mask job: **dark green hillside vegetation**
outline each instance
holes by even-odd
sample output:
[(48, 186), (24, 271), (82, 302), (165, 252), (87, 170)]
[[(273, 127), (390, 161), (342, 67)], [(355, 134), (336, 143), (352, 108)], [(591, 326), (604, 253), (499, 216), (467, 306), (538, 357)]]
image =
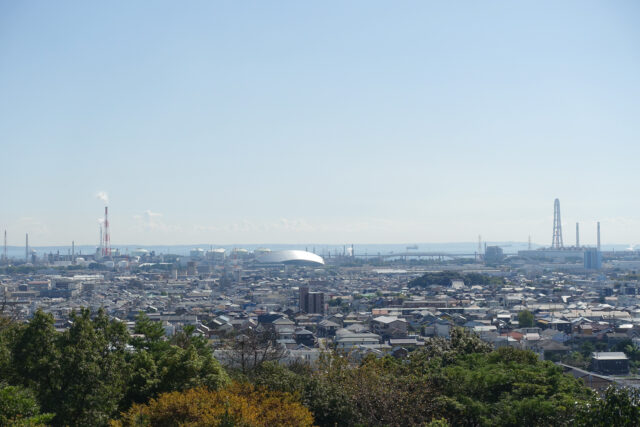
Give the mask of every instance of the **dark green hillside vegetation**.
[(454, 271), (444, 271), (442, 272), (429, 272), (409, 282), (409, 287), (417, 287), (426, 288), (432, 286), (441, 286), (446, 287), (450, 286), (452, 280), (461, 280), (468, 286), (480, 285), (481, 286), (501, 286), (505, 284), (503, 277), (493, 277), (485, 274), (473, 273), (464, 274)]
[[(38, 311), (27, 325), (5, 322), (0, 333), (0, 378), (35, 395), (41, 409), (48, 413), (55, 413), (52, 425), (106, 425), (110, 419), (135, 402), (145, 402), (163, 392), (189, 389), (198, 386), (206, 386), (214, 389), (229, 382), (228, 377), (201, 338), (184, 337), (189, 331), (174, 336), (175, 342), (164, 340), (164, 332), (159, 324), (151, 322), (142, 315), (138, 320), (138, 330), (145, 337), (132, 340), (123, 322), (108, 319), (103, 310), (94, 313), (84, 309), (71, 315), (72, 326), (64, 332), (56, 332), (52, 315)], [(127, 351), (125, 345), (131, 341), (134, 350)]]
[(519, 426), (524, 425), (572, 425), (583, 406), (592, 401), (596, 396), (579, 381), (563, 374), (560, 368), (549, 362), (540, 362), (533, 353), (507, 348), (492, 352), (486, 343), (460, 330), (454, 330), (451, 341), (433, 339), (425, 348), (415, 352), (404, 362), (387, 356), (381, 359), (368, 358), (356, 366), (349, 366), (346, 357), (332, 356), (322, 361), (320, 369), (312, 371), (293, 370), (274, 364), (265, 365), (256, 371), (253, 381), (274, 390), (295, 392), (313, 413), (317, 424), (326, 426), (371, 425), (389, 426), (422, 425), (435, 420), (444, 420), (453, 425)]
[(531, 327), (535, 326), (535, 320), (534, 316), (530, 311), (526, 310), (525, 310), (518, 313), (518, 323), (521, 328), (526, 327)]
[(600, 427), (617, 426), (636, 426), (640, 425), (640, 391), (636, 388), (631, 389), (610, 387), (605, 392), (603, 397), (586, 405), (579, 411), (575, 425), (586, 426)]
[(36, 398), (31, 390), (15, 386), (9, 386), (0, 384), (0, 426), (36, 426), (45, 425), (53, 419), (54, 414), (41, 414)]
[[(187, 327), (169, 339), (160, 325), (141, 314), (137, 320), (134, 337), (130, 336), (123, 323), (109, 319), (103, 311), (82, 310), (71, 315), (72, 326), (62, 333), (55, 330), (52, 316), (38, 311), (28, 324), (20, 324), (0, 317), (0, 426), (17, 425), (91, 426), (118, 425), (173, 425), (177, 422), (187, 425), (257, 425), (382, 426), (430, 425), (491, 426), (535, 426), (640, 425), (639, 396), (637, 391), (611, 389), (601, 398), (552, 363), (540, 361), (533, 353), (509, 348), (494, 350), (479, 338), (460, 329), (453, 329), (450, 340), (434, 338), (404, 359), (367, 357), (357, 360), (346, 354), (326, 353), (317, 364), (284, 366), (268, 358), (247, 370), (231, 370), (234, 381), (213, 357), (207, 342)], [(212, 401), (206, 396), (227, 399), (228, 405)]]

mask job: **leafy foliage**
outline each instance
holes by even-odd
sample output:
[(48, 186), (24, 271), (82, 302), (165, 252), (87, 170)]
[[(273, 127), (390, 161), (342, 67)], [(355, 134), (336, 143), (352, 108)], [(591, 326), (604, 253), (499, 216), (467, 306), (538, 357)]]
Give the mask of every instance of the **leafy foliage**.
[(477, 273), (472, 273), (464, 274), (454, 271), (446, 271), (442, 272), (429, 272), (424, 274), (424, 275), (409, 282), (409, 287), (420, 287), (424, 288), (436, 285), (445, 287), (450, 285), (452, 280), (462, 280), (468, 286), (478, 285), (485, 286), (497, 286), (504, 285), (504, 279), (500, 277), (493, 277), (488, 275)]
[(518, 313), (518, 315), (519, 327), (532, 327), (535, 325), (535, 321), (534, 316), (531, 312), (527, 310), (524, 310)]
[(593, 395), (577, 380), (563, 374), (560, 368), (549, 362), (540, 362), (535, 354), (507, 347), (490, 353), (482, 354), (469, 354), (459, 358), (456, 363), (434, 371), (433, 375), (439, 379), (438, 388), (445, 404), (444, 417), (457, 424), (472, 425), (568, 425), (577, 412), (576, 401), (588, 401)]
[(630, 339), (624, 339), (611, 347), (609, 351), (619, 351), (624, 352), (629, 359), (630, 368), (633, 373), (637, 373), (640, 366), (640, 348), (633, 343)]
[(39, 426), (44, 425), (53, 419), (54, 414), (40, 414), (40, 409), (35, 396), (31, 390), (15, 386), (0, 385), (0, 426)]
[(58, 421), (83, 425), (99, 425), (106, 424), (111, 414), (117, 410), (119, 401), (125, 390), (126, 378), (125, 346), (128, 339), (128, 333), (124, 323), (108, 319), (103, 310), (99, 310), (92, 319), (90, 310), (85, 309), (71, 315), (72, 326), (62, 334), (59, 340), (60, 359), (59, 360), (60, 374), (55, 392), (49, 399), (57, 410)]
[(440, 286), (449, 286), (452, 280), (464, 280), (464, 277), (461, 273), (452, 271), (446, 271), (442, 272), (429, 272), (424, 274), (424, 275), (409, 282), (409, 287), (423, 287), (423, 288), (435, 285)]
[(635, 388), (618, 388), (611, 385), (601, 398), (589, 404), (585, 405), (577, 418), (576, 424), (580, 426), (606, 427), (611, 426), (636, 426), (640, 425), (640, 391)]
[(119, 419), (112, 421), (112, 426), (251, 426), (286, 426), (297, 427), (311, 426), (313, 422), (312, 414), (289, 394), (270, 391), (247, 384), (233, 384), (232, 386), (216, 391), (200, 388), (192, 389), (182, 392), (174, 392), (162, 394), (145, 405), (136, 404)]
[(118, 403), (122, 395), (125, 383), (124, 372), (125, 368), (124, 347), (128, 338), (126, 327), (120, 322), (109, 320), (104, 311), (98, 311), (92, 319), (90, 311), (85, 309), (71, 314), (72, 325), (65, 333), (58, 333), (53, 326), (53, 317), (38, 310), (27, 326), (20, 329), (12, 347), (12, 375), (10, 379), (14, 384), (33, 389), (43, 409), (49, 412), (56, 412), (54, 424), (74, 424), (97, 425), (106, 424), (110, 415), (116, 411)]
[(135, 330), (137, 336), (133, 338), (131, 343), (137, 351), (131, 354), (128, 359), (130, 372), (125, 403), (130, 402), (142, 403), (159, 394), (174, 391), (181, 391), (202, 386), (217, 389), (229, 383), (229, 377), (213, 356), (204, 339), (199, 336), (194, 336), (194, 327), (187, 326), (170, 340), (166, 339), (161, 323), (151, 321), (145, 314), (140, 313), (137, 318)]
[(70, 314), (71, 327), (63, 333), (56, 332), (52, 315), (38, 311), (26, 326), (14, 325), (0, 329), (0, 333), (7, 337), (0, 345), (0, 367), (4, 377), (10, 384), (33, 390), (39, 404), (46, 412), (55, 412), (54, 425), (105, 425), (119, 410), (126, 409), (134, 402), (145, 402), (163, 392), (206, 386), (215, 389), (229, 383), (229, 378), (215, 359), (202, 338), (191, 336), (193, 330), (187, 328), (175, 338), (175, 344), (167, 340), (160, 324), (151, 321), (145, 316), (140, 316), (136, 330), (139, 334), (132, 342), (135, 351), (127, 351), (127, 345), (131, 339), (124, 323), (110, 319), (102, 309), (93, 314), (88, 308)]
[[(601, 398), (552, 363), (540, 361), (534, 353), (508, 348), (494, 350), (484, 341), (460, 328), (451, 329), (450, 340), (432, 338), (405, 359), (366, 357), (359, 361), (345, 354), (325, 353), (316, 364), (284, 366), (271, 356), (276, 349), (266, 345), (265, 336), (256, 335), (248, 341), (235, 341), (237, 357), (247, 362), (241, 376), (246, 382), (232, 384), (226, 372), (214, 358), (204, 338), (196, 334), (194, 328), (186, 327), (169, 339), (160, 324), (142, 314), (138, 316), (134, 336), (130, 337), (123, 323), (109, 319), (103, 311), (80, 310), (71, 315), (72, 326), (64, 332), (56, 332), (52, 315), (38, 311), (27, 325), (4, 320), (0, 324), (0, 373), (5, 382), (0, 387), (0, 425), (106, 425), (109, 421), (113, 426), (234, 425), (256, 426), (279, 425), (361, 426), (450, 425), (486, 426), (555, 425), (640, 425), (640, 394), (636, 390), (610, 389)], [(634, 359), (638, 350), (628, 342), (617, 345)], [(590, 343), (574, 354), (582, 358), (596, 347)]]
[(441, 425), (567, 425), (576, 417), (580, 409), (576, 401), (586, 405), (594, 396), (580, 381), (563, 374), (561, 369), (548, 362), (540, 362), (534, 353), (508, 348), (492, 351), (488, 344), (461, 329), (452, 329), (450, 341), (439, 338), (429, 340), (424, 347), (411, 353), (407, 360), (402, 361), (389, 357), (378, 359), (370, 357), (355, 365), (346, 357), (326, 355), (316, 368), (307, 373), (294, 371), (278, 365), (264, 364), (252, 379), (256, 383), (274, 390), (290, 390), (313, 412), (317, 425), (326, 426), (369, 425), (374, 426)]

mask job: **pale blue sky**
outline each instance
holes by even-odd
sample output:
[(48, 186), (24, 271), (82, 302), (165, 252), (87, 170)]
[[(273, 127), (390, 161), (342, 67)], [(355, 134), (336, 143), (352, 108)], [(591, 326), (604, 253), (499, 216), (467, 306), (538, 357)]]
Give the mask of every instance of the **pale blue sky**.
[(582, 223), (582, 242), (589, 244), (595, 241), (595, 220), (602, 220), (603, 239), (610, 243), (640, 243), (640, 167), (640, 3), (636, 1), (422, 1), (278, 2), (202, 1), (131, 1), (109, 2), (0, 0), (0, 228), (9, 230), (9, 244), (21, 244), (26, 231), (34, 244), (96, 243), (102, 204), (95, 196), (100, 190), (110, 194), (112, 244), (260, 243), (374, 243), (474, 241), (480, 233), (485, 239), (551, 242), (553, 198), (561, 198), (566, 243), (574, 240), (575, 220)]

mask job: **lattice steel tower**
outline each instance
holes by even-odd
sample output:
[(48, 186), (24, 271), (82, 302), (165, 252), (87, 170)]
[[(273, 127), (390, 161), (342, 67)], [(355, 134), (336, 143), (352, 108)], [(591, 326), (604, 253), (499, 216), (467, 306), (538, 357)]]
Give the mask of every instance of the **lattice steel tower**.
[(553, 236), (552, 243), (551, 247), (555, 249), (559, 249), (563, 248), (562, 229), (561, 225), (560, 204), (559, 199), (556, 198), (554, 202), (554, 215)]

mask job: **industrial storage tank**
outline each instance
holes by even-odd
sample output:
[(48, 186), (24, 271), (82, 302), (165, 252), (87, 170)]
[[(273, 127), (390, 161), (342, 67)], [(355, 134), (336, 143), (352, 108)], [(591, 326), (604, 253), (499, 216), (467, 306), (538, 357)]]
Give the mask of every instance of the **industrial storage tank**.
[(204, 258), (205, 254), (205, 252), (203, 249), (199, 248), (195, 248), (190, 251), (190, 258), (195, 259), (200, 259)]
[(131, 252), (132, 257), (133, 256), (139, 256), (137, 257), (145, 256), (149, 254), (149, 251), (145, 249), (141, 248), (138, 248)]
[(237, 258), (244, 258), (248, 256), (249, 255), (249, 251), (247, 249), (243, 248), (234, 248), (232, 251), (231, 256)]
[(222, 248), (213, 248), (215, 249), (211, 249), (206, 252), (206, 258), (210, 260), (221, 260), (225, 258), (226, 249)]

